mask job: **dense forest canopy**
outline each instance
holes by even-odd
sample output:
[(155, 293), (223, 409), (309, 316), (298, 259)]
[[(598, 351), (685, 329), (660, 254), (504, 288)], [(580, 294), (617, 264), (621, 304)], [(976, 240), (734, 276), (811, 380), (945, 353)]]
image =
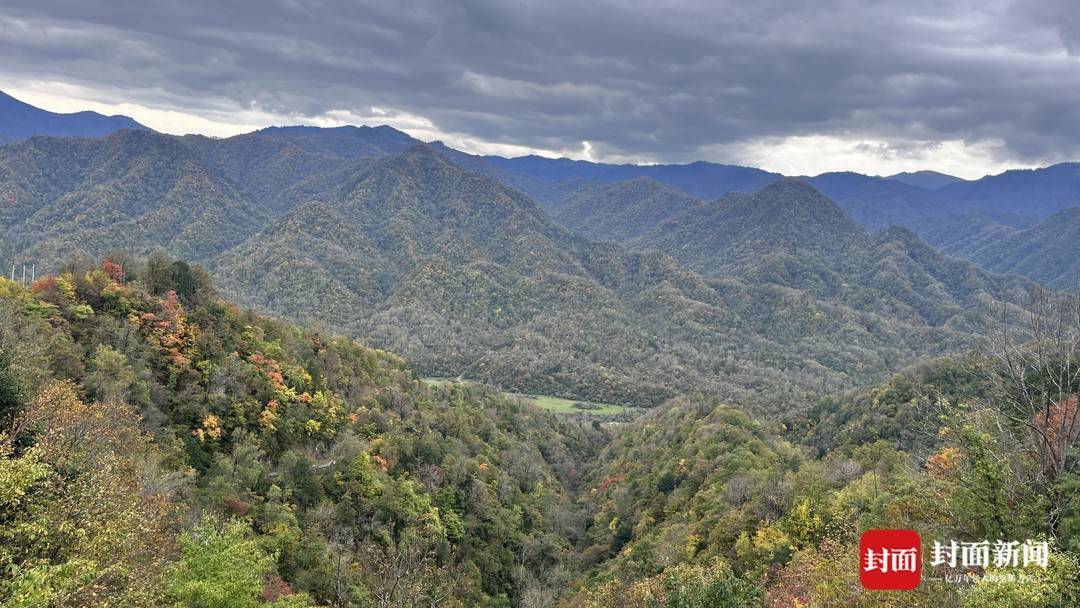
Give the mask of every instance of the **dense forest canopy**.
[[(0, 147), (0, 258), (30, 269), (0, 283), (0, 607), (58, 606), (636, 608), (799, 607), (1070, 608), (1080, 601), (1080, 301), (1003, 270), (1062, 287), (1075, 276), (1074, 165), (968, 181), (933, 174), (878, 178), (846, 172), (794, 179), (754, 169), (706, 163), (645, 166), (471, 155), (388, 128), (285, 127), (223, 139), (125, 130), (100, 139), (39, 137)], [(859, 532), (872, 528), (917, 529), (925, 540), (1047, 542), (1047, 564), (948, 570), (925, 563), (923, 584), (912, 593), (867, 592), (858, 578)], [(556, 396), (587, 405), (552, 409)]]
[(0, 149), (1, 257), (52, 272), (71, 254), (99, 257), (119, 248), (144, 255), (159, 248), (187, 260), (203, 263), (229, 298), (280, 317), (362, 337), (370, 344), (403, 355), (423, 376), (468, 377), (514, 391), (649, 407), (676, 395), (703, 391), (756, 410), (771, 412), (819, 393), (881, 380), (893, 370), (929, 356), (964, 353), (986, 336), (980, 319), (1006, 302), (1022, 301), (1029, 282), (998, 277), (939, 254), (910, 232), (896, 229), (869, 235), (838, 206), (801, 182), (781, 181), (750, 195), (732, 195), (704, 204), (658, 181), (668, 173), (576, 190), (563, 208), (571, 225), (589, 225), (591, 238), (626, 241), (620, 245), (587, 240), (556, 223), (527, 195), (477, 170), (485, 160), (418, 143), (393, 129), (280, 128), (219, 140), (125, 131), (103, 139), (72, 140), (37, 138)]
[(544, 577), (566, 576), (585, 516), (571, 495), (582, 482), (583, 465), (605, 440), (605, 432), (582, 419), (565, 419), (473, 386), (429, 389), (395, 356), (348, 339), (304, 331), (239, 309), (216, 298), (201, 268), (153, 256), (135, 278), (132, 265), (108, 261), (97, 269), (73, 266), (69, 272), (39, 279), (30, 290), (4, 280), (0, 288), (0, 369), (4, 459), (3, 569), (7, 574), (0, 596), (23, 605), (81, 605), (97, 594), (118, 605), (233, 606), (275, 602), (282, 605), (443, 605), (446, 597), (465, 605), (493, 605), (563, 581)]
[[(27, 287), (0, 279), (0, 489), (3, 580), (0, 599), (4, 606), (613, 606), (884, 606), (894, 597), (906, 606), (1072, 606), (1080, 576), (1079, 413), (1076, 365), (1077, 301), (1048, 296), (1030, 307), (1049, 326), (1037, 349), (1004, 335), (997, 351), (928, 362), (869, 390), (834, 395), (783, 420), (762, 421), (709, 397), (679, 397), (627, 425), (607, 427), (578, 416), (558, 416), (471, 384), (426, 385), (398, 357), (357, 342), (271, 320), (219, 299), (204, 269), (157, 254), (142, 262), (122, 255), (95, 265), (77, 261)], [(988, 577), (966, 587), (932, 580), (903, 597), (862, 592), (850, 560), (861, 528), (905, 526), (934, 538), (1046, 538), (1054, 546), (1048, 568), (1028, 567), (1021, 582)]]

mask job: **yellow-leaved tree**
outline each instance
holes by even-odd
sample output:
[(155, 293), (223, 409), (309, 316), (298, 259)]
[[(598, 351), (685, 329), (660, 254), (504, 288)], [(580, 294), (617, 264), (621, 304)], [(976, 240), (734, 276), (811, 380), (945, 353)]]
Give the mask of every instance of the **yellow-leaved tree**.
[(129, 406), (118, 403), (87, 403), (80, 399), (73, 384), (61, 381), (45, 387), (21, 409), (16, 423), (0, 434), (0, 590), (0, 607), (116, 606), (121, 607), (159, 606), (162, 596), (162, 573), (174, 554), (173, 509), (170, 495), (183, 483), (182, 476), (162, 474), (156, 466), (157, 451), (138, 425), (139, 417)]

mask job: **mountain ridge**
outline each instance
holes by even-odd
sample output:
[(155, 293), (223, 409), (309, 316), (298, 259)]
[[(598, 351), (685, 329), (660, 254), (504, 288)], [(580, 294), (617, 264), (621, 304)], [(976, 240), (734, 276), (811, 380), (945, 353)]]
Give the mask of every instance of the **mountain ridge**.
[(888, 179), (929, 190), (934, 190), (949, 184), (964, 181), (968, 181), (955, 176), (931, 170), (921, 170), (912, 172), (903, 172), (887, 176)]
[[(692, 221), (695, 209), (727, 213), (725, 205), (744, 211), (737, 257), (693, 270), (694, 261), (675, 248), (631, 250), (582, 238), (549, 218), (537, 202), (495, 178), (457, 166), (431, 145), (413, 145), (399, 153), (349, 159), (273, 137), (251, 135), (223, 140), (125, 132), (103, 140), (40, 138), (0, 149), (0, 196), (6, 258), (56, 267), (70, 253), (104, 254), (119, 247), (142, 253), (161, 247), (205, 264), (232, 298), (265, 312), (366, 337), (375, 346), (404, 354), (427, 376), (467, 376), (518, 391), (622, 404), (652, 405), (676, 394), (699, 389), (751, 408), (781, 408), (809, 399), (813, 391), (876, 379), (902, 363), (968, 346), (977, 336), (972, 319), (990, 303), (999, 302), (1016, 282), (946, 265), (900, 240), (883, 244), (900, 250), (882, 260), (864, 255), (844, 263), (844, 243), (869, 238), (841, 209), (809, 186), (789, 179), (764, 189), (794, 196), (747, 206), (755, 194), (733, 194), (681, 214)], [(766, 400), (751, 388), (764, 382), (776, 388)], [(950, 268), (970, 282), (945, 281)], [(350, 130), (350, 142), (372, 131)], [(875, 273), (894, 278), (888, 286)]]
[(96, 137), (108, 135), (119, 130), (150, 130), (131, 118), (121, 115), (106, 116), (93, 111), (84, 111), (72, 113), (55, 113), (32, 106), (0, 91), (0, 145), (24, 140), (37, 136), (67, 136)]
[(547, 210), (553, 219), (583, 236), (595, 240), (609, 240), (620, 242), (644, 235), (657, 225), (675, 216), (705, 204), (703, 200), (692, 196), (673, 186), (665, 184), (647, 176), (640, 176), (628, 180), (607, 184), (596, 182), (582, 187), (556, 205), (547, 205)]

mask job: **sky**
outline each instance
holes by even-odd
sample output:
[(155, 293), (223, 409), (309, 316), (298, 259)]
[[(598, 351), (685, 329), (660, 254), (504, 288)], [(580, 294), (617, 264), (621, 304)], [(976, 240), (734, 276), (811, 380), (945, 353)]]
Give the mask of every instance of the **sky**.
[(1080, 0), (754, 0), (623, 0), (384, 0), (126, 0), (94, 1), (4, 0), (0, 12), (0, 90), (47, 110), (123, 113), (159, 131), (227, 136), (271, 125), (388, 124), (426, 141), (439, 139), (464, 151), (512, 156), (531, 153), (608, 162), (671, 163), (699, 160), (748, 165), (798, 176), (844, 170), (873, 174), (932, 169), (970, 178), (1006, 170), (1080, 159)]

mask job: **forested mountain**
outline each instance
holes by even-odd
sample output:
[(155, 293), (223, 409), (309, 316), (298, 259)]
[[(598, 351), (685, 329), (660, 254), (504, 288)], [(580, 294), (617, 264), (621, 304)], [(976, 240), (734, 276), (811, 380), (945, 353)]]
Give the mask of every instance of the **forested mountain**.
[(702, 161), (681, 165), (616, 165), (561, 159), (552, 159), (536, 156), (526, 156), (517, 158), (505, 159), (498, 157), (487, 157), (496, 165), (527, 173), (546, 180), (561, 181), (572, 178), (589, 180), (596, 179), (608, 183), (641, 177), (649, 177), (674, 186), (694, 196), (709, 199), (731, 191), (753, 191), (782, 176), (754, 168), (712, 163)]
[[(925, 538), (1026, 538), (1055, 528), (1048, 511), (1064, 507), (1069, 523), (1059, 528), (1061, 547), (1076, 547), (1080, 521), (1075, 472), (1049, 483), (1029, 481), (1039, 468), (1027, 450), (1040, 442), (1035, 435), (1002, 422), (1011, 414), (991, 378), (1000, 371), (984, 358), (970, 360), (930, 362), (877, 386), (847, 395), (830, 396), (778, 434), (736, 410), (708, 400), (674, 399), (621, 432), (603, 452), (591, 474), (592, 523), (582, 558), (597, 564), (600, 585), (583, 590), (570, 604), (592, 608), (633, 604), (650, 596), (676, 594), (679, 580), (704, 580), (723, 590), (711, 601), (691, 606), (864, 607), (892, 605), (883, 595), (862, 591), (855, 566), (861, 529), (917, 529)], [(892, 595), (902, 606), (1066, 606), (1075, 601), (1080, 564), (1074, 555), (1062, 551), (1056, 565), (1023, 582), (997, 583), (975, 576), (973, 586), (949, 584), (939, 574), (924, 576), (917, 590)], [(807, 457), (797, 442), (802, 440), (821, 447), (820, 457)], [(1075, 407), (1058, 401), (1052, 408)], [(745, 581), (761, 581), (758, 589)]]
[(555, 205), (548, 205), (547, 210), (554, 220), (590, 240), (624, 242), (652, 231), (655, 227), (674, 216), (704, 206), (704, 201), (648, 177), (640, 177), (608, 185), (595, 182), (581, 188)]
[(1073, 207), (1061, 211), (1026, 229), (1021, 229), (995, 222), (985, 224), (983, 228), (968, 235), (963, 234), (963, 226), (974, 224), (971, 220), (952, 223), (942, 227), (932, 235), (937, 237), (939, 247), (948, 254), (968, 259), (994, 272), (1020, 274), (1054, 288), (1065, 289), (1076, 288), (1080, 279), (1080, 207)]
[(410, 146), (414, 140), (390, 128), (368, 129), (348, 128), (323, 130), (299, 128), (271, 129), (226, 139), (212, 139), (200, 136), (177, 137), (142, 131), (123, 131), (102, 139), (36, 138), (0, 149), (0, 230), (5, 237), (0, 247), (4, 259), (27, 260), (51, 269), (77, 249), (97, 256), (112, 248), (145, 254), (160, 246), (193, 260), (204, 260), (245, 239), (271, 219), (306, 201), (334, 199), (369, 167), (373, 159)]
[[(975, 241), (995, 238), (1030, 226), (1051, 214), (1080, 202), (1080, 176), (1075, 164), (1067, 163), (1042, 169), (1015, 171), (968, 181), (932, 171), (877, 177), (850, 172), (830, 173), (800, 178), (828, 196), (859, 224), (871, 231), (898, 225), (913, 229), (929, 242), (949, 254), (963, 256), (994, 272), (1013, 272), (1037, 280), (1055, 279), (1052, 272), (1024, 265), (1023, 261), (991, 263), (988, 257), (968, 255)], [(708, 201), (735, 192), (752, 192), (782, 176), (755, 170), (706, 163), (643, 166), (613, 165), (532, 156), (510, 159), (474, 156), (441, 147), (442, 152), (461, 166), (483, 173), (530, 194), (559, 221), (595, 240), (625, 241), (642, 235), (652, 220), (656, 225), (676, 215), (657, 210), (664, 208), (640, 200), (667, 198), (677, 207), (688, 207), (686, 200), (670, 192), (660, 194), (653, 183), (647, 188), (641, 178), (646, 177)], [(628, 202), (625, 212), (613, 217), (605, 212), (594, 219), (584, 208), (615, 209), (617, 198)]]
[(608, 184), (645, 177), (673, 186), (693, 196), (708, 200), (730, 192), (741, 191), (745, 192), (754, 191), (783, 176), (754, 168), (719, 164), (700, 161), (681, 165), (617, 165), (561, 158), (554, 159), (533, 155), (512, 158), (470, 155), (453, 150), (448, 157), (460, 166), (483, 173), (520, 189), (543, 204), (557, 201), (560, 194), (565, 197), (579, 187), (593, 181)]
[[(790, 181), (764, 192), (791, 193), (792, 201), (780, 196), (775, 206), (749, 205), (750, 214), (731, 227), (751, 244), (735, 250), (762, 264), (734, 279), (711, 283), (660, 255), (631, 253), (582, 240), (550, 221), (530, 199), (483, 176), (459, 169), (428, 147), (378, 161), (339, 202), (303, 204), (239, 246), (212, 260), (211, 267), (229, 293), (262, 310), (362, 334), (375, 344), (403, 354), (424, 373), (439, 376), (463, 375), (518, 390), (645, 405), (686, 390), (707, 390), (746, 403), (755, 396), (745, 388), (767, 378), (794, 397), (814, 386), (843, 385), (924, 353), (935, 353), (969, 344), (979, 311), (1006, 296), (1006, 284), (971, 268), (967, 283), (943, 285), (919, 260), (936, 255), (909, 234), (888, 234), (865, 247), (900, 248), (906, 255), (847, 263), (848, 275), (832, 273), (794, 255), (789, 248), (809, 255), (818, 241), (828, 245), (820, 254), (839, 264), (846, 242), (870, 238), (832, 203), (815, 194), (821, 206), (791, 217), (783, 206), (801, 210), (797, 198), (813, 189)], [(812, 278), (798, 271), (807, 266), (828, 276)], [(793, 275), (792, 281), (773, 280), (775, 271)], [(769, 310), (752, 303), (773, 302)]]
[(126, 116), (107, 116), (94, 112), (87, 111), (68, 114), (55, 113), (40, 109), (18, 100), (0, 91), (0, 144), (18, 141), (37, 136), (64, 136), (95, 137), (107, 135), (123, 129), (146, 130), (144, 126)]
[(146, 131), (122, 131), (102, 139), (37, 138), (0, 148), (0, 252), (5, 260), (34, 262), (44, 269), (54, 268), (74, 251), (82, 251), (97, 255), (114, 248), (144, 253), (160, 246), (193, 260), (204, 260), (242, 241), (268, 219), (268, 214), (251, 195), (226, 178), (221, 170), (195, 155), (179, 138)]
[(323, 128), (304, 126), (270, 127), (256, 131), (250, 136), (285, 141), (309, 152), (332, 156), (352, 158), (374, 157), (400, 153), (422, 142), (394, 128), (384, 125), (375, 127), (361, 126), (346, 126), (331, 128)]
[[(571, 176), (546, 192), (574, 184), (568, 215), (584, 230), (601, 225), (624, 232), (625, 245), (592, 241), (561, 225), (506, 179), (535, 180), (528, 172), (499, 168), (499, 179), (458, 165), (490, 160), (448, 153), (379, 129), (304, 129), (271, 130), (223, 140), (126, 131), (99, 140), (36, 138), (0, 148), (1, 255), (39, 264), (39, 279), (25, 288), (0, 277), (0, 571), (0, 605), (123, 606), (606, 608), (613, 606), (704, 608), (876, 606), (1069, 608), (1077, 602), (1080, 538), (1076, 445), (1080, 445), (1074, 346), (1075, 300), (1026, 302), (1025, 314), (1057, 330), (1035, 349), (987, 338), (989, 319), (1033, 286), (940, 254), (905, 227), (869, 233), (840, 206), (802, 180), (770, 178), (759, 191), (729, 193), (707, 204), (652, 177), (624, 180)], [(915, 593), (882, 596), (862, 592), (853, 560), (860, 530), (874, 527), (916, 528), (932, 539), (1046, 538), (1053, 548), (1047, 569), (1028, 567), (1023, 580), (986, 577), (962, 587), (927, 578)], [(426, 376), (461, 376), (523, 391), (656, 407), (634, 422), (609, 424), (546, 412), (474, 383), (423, 383)], [(1067, 210), (1052, 223), (1022, 230), (1006, 214), (980, 214), (1003, 240), (1039, 230), (1047, 259), (1064, 257), (1073, 219)], [(216, 296), (211, 276), (243, 304), (306, 324), (304, 329), (242, 309)], [(156, 254), (132, 257), (159, 248), (188, 254), (208, 269)], [(859, 181), (838, 175), (833, 186), (855, 192)]]
[(977, 577), (967, 586), (925, 578), (919, 590), (901, 595), (905, 606), (980, 608), (994, 605), (1066, 608), (1078, 599), (1080, 516), (1074, 465), (1050, 475), (1051, 453), (1075, 442), (1075, 383), (1053, 389), (1042, 429), (1056, 433), (1052, 443), (1038, 445), (1038, 434), (1009, 424), (1014, 372), (1038, 395), (1051, 381), (1028, 372), (1054, 369), (1059, 342), (1044, 344), (1025, 369), (996, 368), (993, 356), (929, 362), (870, 389), (825, 397), (817, 405), (764, 424), (707, 396), (674, 398), (635, 422), (613, 429), (537, 409), (479, 386), (449, 383), (429, 388), (396, 356), (360, 343), (270, 320), (217, 298), (205, 270), (156, 254), (144, 261), (126, 258), (95, 265), (78, 262), (25, 288), (0, 277), (0, 528), (0, 568), (15, 575), (0, 579), (2, 605), (95, 606), (105, 601), (128, 607), (249, 606), (606, 608), (619, 605), (706, 608), (876, 606), (875, 596), (862, 591), (852, 562), (861, 528), (916, 528), (931, 538), (1053, 538), (1048, 568), (1025, 568), (1025, 579)]
[(949, 184), (965, 181), (961, 178), (931, 170), (925, 170), (921, 171), (897, 173), (886, 178), (913, 186), (929, 190), (934, 190)]
[(227, 177), (250, 194), (264, 210), (273, 215), (278, 215), (301, 203), (316, 200), (331, 200), (367, 169), (376, 158), (401, 152), (420, 142), (390, 127), (358, 127), (322, 128), (298, 127), (273, 127), (221, 140), (197, 136), (183, 137), (183, 143), (208, 164), (220, 169)]
[(986, 227), (986, 218), (1015, 227), (1022, 227), (1033, 220), (1041, 220), (1058, 211), (1080, 204), (1080, 164), (1064, 163), (1042, 169), (1009, 171), (972, 181), (954, 180), (948, 183), (923, 186), (917, 180), (873, 177), (854, 173), (829, 173), (804, 179), (833, 199), (853, 217), (869, 229), (877, 229), (893, 224), (910, 227), (937, 242), (944, 242), (929, 236), (944, 220), (955, 224), (960, 239), (968, 238), (966, 233)]
[(565, 586), (586, 516), (574, 500), (586, 463), (605, 440), (605, 433), (581, 420), (565, 419), (477, 387), (426, 388), (398, 357), (350, 339), (307, 331), (244, 311), (216, 297), (202, 269), (154, 255), (144, 265), (129, 259), (96, 267), (75, 265), (60, 275), (41, 278), (28, 289), (0, 277), (0, 540), (0, 604), (7, 606), (101, 606), (205, 606), (500, 606)]
[(816, 263), (831, 266), (841, 263), (854, 242), (864, 235), (864, 231), (841, 208), (806, 183), (793, 179), (786, 179), (770, 185), (751, 195), (736, 195), (722, 198), (701, 209), (692, 209), (670, 220), (634, 243), (639, 248), (666, 251), (695, 270), (709, 276), (748, 276), (777, 257), (809, 265)]
[[(907, 226), (947, 252), (965, 255), (973, 235), (997, 233), (998, 224), (1020, 228), (1080, 202), (1080, 173), (1073, 162), (1042, 169), (1010, 171), (971, 182), (928, 170), (881, 178), (851, 173), (830, 173), (805, 178), (866, 228), (874, 230), (893, 225)], [(239, 189), (260, 204), (262, 214), (278, 215), (303, 202), (331, 200), (375, 158), (399, 153), (421, 142), (391, 127), (343, 127), (330, 129), (298, 126), (268, 128), (249, 134), (217, 141), (191, 135), (182, 141), (202, 164), (200, 180), (206, 185), (223, 175), (233, 184), (212, 187)], [(654, 180), (701, 199), (712, 200), (732, 192), (753, 192), (782, 176), (751, 168), (700, 162), (683, 165), (620, 165), (529, 156), (513, 158), (465, 154), (436, 142), (433, 146), (458, 166), (485, 174), (530, 196), (549, 212), (586, 204), (586, 200), (606, 192), (609, 203), (617, 196), (653, 197), (640, 178)], [(107, 117), (91, 112), (56, 114), (38, 109), (0, 93), (0, 143), (8, 143), (42, 135), (101, 136), (125, 129), (146, 130), (143, 126), (124, 116)], [(642, 233), (647, 221), (668, 219), (663, 213), (652, 215), (648, 204), (629, 208), (631, 228), (616, 222), (596, 222), (585, 233), (590, 239), (619, 241)], [(1026, 268), (1022, 262), (985, 266), (994, 272), (1006, 268), (1038, 280), (1050, 276), (1046, 271)], [(21, 159), (0, 158), (0, 162), (31, 173), (45, 168), (33, 165), (32, 152)], [(556, 218), (574, 228), (588, 222), (589, 214), (577, 213)], [(64, 196), (63, 187), (78, 187), (61, 179), (54, 192), (31, 192), (34, 197)], [(670, 191), (662, 194), (680, 211), (690, 200)], [(187, 258), (203, 259), (198, 245), (175, 249)], [(137, 234), (120, 245), (146, 249)], [(107, 150), (72, 152), (76, 156), (108, 154)], [(92, 244), (101, 232), (95, 226), (86, 237)], [(0, 251), (7, 257), (24, 249), (19, 246)], [(37, 159), (49, 165), (57, 160), (46, 155)], [(0, 188), (10, 188), (9, 180), (0, 178)], [(967, 256), (981, 264), (985, 258)], [(213, 217), (195, 221), (214, 222)]]
[[(770, 301), (761, 293), (771, 289), (788, 297), (827, 303), (832, 315), (843, 309), (866, 320), (879, 329), (896, 328), (902, 336), (924, 335), (918, 341), (940, 339), (956, 344), (971, 344), (972, 336), (986, 330), (978, 321), (1005, 301), (1016, 301), (1029, 286), (1022, 280), (997, 277), (961, 260), (949, 258), (927, 245), (912, 231), (896, 227), (869, 235), (832, 202), (801, 181), (787, 180), (773, 184), (753, 195), (737, 195), (711, 203), (702, 214), (691, 210), (690, 218), (675, 218), (634, 243), (635, 248), (665, 251), (703, 275), (748, 286), (759, 302)], [(763, 333), (783, 324), (785, 313), (763, 315), (760, 327)], [(881, 354), (882, 344), (868, 349)]]
[[(1005, 283), (962, 267), (945, 265), (910, 234), (890, 232), (872, 243), (835, 205), (817, 196), (818, 207), (790, 215), (800, 205), (732, 205), (739, 212), (729, 216), (722, 202), (687, 209), (664, 224), (668, 234), (678, 234), (678, 217), (688, 218), (684, 230), (711, 225), (707, 212), (725, 218), (705, 235), (649, 245), (662, 253), (637, 253), (584, 240), (553, 222), (526, 196), (478, 173), (462, 170), (428, 146), (416, 146), (399, 155), (385, 155), (408, 141), (395, 132), (373, 129), (335, 130), (319, 143), (320, 129), (284, 129), (218, 140), (127, 131), (101, 140), (36, 139), (0, 149), (0, 185), (4, 192), (4, 258), (35, 263), (45, 272), (75, 250), (98, 256), (120, 248), (144, 255), (158, 247), (204, 262), (232, 297), (268, 312), (365, 336), (374, 344), (403, 354), (426, 375), (471, 377), (515, 390), (625, 404), (652, 405), (680, 392), (702, 390), (750, 407), (784, 408), (825, 386), (841, 387), (875, 377), (922, 356), (962, 350), (974, 340), (972, 319), (1007, 296)], [(851, 240), (900, 254), (846, 259), (842, 247)], [(723, 245), (725, 259), (706, 260), (734, 226), (742, 240)], [(762, 382), (778, 387), (766, 397), (750, 388)], [(711, 278), (686, 270), (667, 255), (675, 256)], [(645, 191), (675, 194), (647, 180)], [(788, 192), (788, 183), (765, 192)]]
[(850, 172), (827, 173), (812, 177), (801, 178), (833, 200), (853, 218), (868, 229), (875, 230), (894, 225), (899, 225), (914, 228), (918, 227), (929, 218), (939, 216), (942, 212), (942, 203), (933, 198), (933, 193), (921, 188), (889, 179), (862, 175)]
[(935, 194), (938, 199), (949, 204), (952, 209), (973, 210), (1013, 214), (1041, 219), (1068, 207), (1080, 205), (1080, 163), (1063, 163), (1044, 168), (1027, 170), (1010, 170), (998, 175), (988, 176), (976, 181), (951, 184), (939, 189)]
[(710, 277), (737, 277), (749, 283), (776, 285), (795, 289), (860, 310), (902, 319), (920, 319), (932, 326), (956, 324), (972, 329), (963, 311), (983, 308), (987, 298), (1008, 299), (1009, 290), (1021, 288), (1024, 282), (998, 278), (965, 262), (948, 258), (930, 247), (911, 231), (897, 226), (871, 235), (844, 213), (839, 206), (800, 180), (790, 179), (773, 184), (752, 195), (736, 195), (710, 204), (704, 212), (691, 211), (634, 242), (636, 248), (666, 251), (696, 271)]
[(356, 331), (376, 343), (406, 355), (427, 374), (465, 375), (535, 392), (553, 392), (608, 401), (649, 404), (673, 393), (668, 378), (691, 376), (707, 383), (702, 366), (686, 371), (674, 348), (679, 336), (693, 344), (689, 332), (718, 336), (733, 330), (725, 324), (714, 328), (674, 327), (687, 313), (672, 309), (680, 299), (700, 300), (701, 313), (723, 320), (718, 293), (662, 256), (641, 256), (584, 241), (551, 221), (530, 199), (484, 176), (459, 169), (429, 148), (417, 147), (400, 156), (383, 159), (339, 203), (302, 205), (247, 242), (217, 259), (213, 265), (225, 288), (262, 309)]

